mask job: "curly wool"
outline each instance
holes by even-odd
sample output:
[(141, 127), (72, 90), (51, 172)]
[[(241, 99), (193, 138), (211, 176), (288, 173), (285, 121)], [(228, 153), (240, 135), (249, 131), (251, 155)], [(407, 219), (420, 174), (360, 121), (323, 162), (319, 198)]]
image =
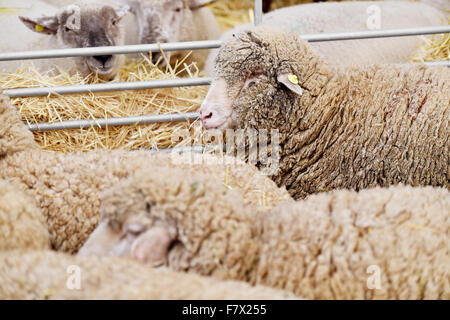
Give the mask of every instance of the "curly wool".
[[(7, 299), (100, 299), (234, 299), (297, 299), (293, 294), (261, 286), (253, 287), (245, 283), (233, 281), (220, 281), (216, 279), (190, 274), (179, 273), (164, 269), (154, 269), (140, 265), (131, 260), (114, 257), (76, 257), (66, 254), (49, 251), (36, 251), (32, 252), (11, 251), (0, 253), (0, 299)], [(67, 285), (70, 276), (76, 273), (68, 273), (74, 266), (79, 267), (81, 279), (79, 290), (71, 290)]]
[[(303, 41), (293, 34), (288, 34), (265, 28), (256, 28), (238, 34), (221, 48), (215, 62), (215, 79), (225, 79), (229, 98), (234, 101), (233, 110), (234, 122), (239, 129), (278, 129), (280, 133), (280, 166), (278, 172), (271, 177), (279, 185), (284, 185), (295, 199), (303, 198), (310, 194), (340, 188), (359, 190), (377, 186), (388, 186), (400, 183), (416, 186), (432, 185), (450, 187), (449, 155), (450, 147), (449, 113), (450, 109), (450, 69), (443, 67), (429, 67), (422, 65), (374, 65), (363, 68), (348, 68), (341, 71), (330, 67)], [(304, 93), (299, 97), (277, 81), (277, 74), (290, 73), (296, 75)], [(247, 77), (255, 77), (253, 85), (243, 89), (243, 84)]]
[[(212, 161), (213, 157), (204, 156), (203, 162), (190, 162), (186, 159), (172, 155), (159, 154), (154, 155), (144, 152), (108, 151), (97, 151), (75, 154), (56, 154), (39, 150), (32, 135), (19, 118), (6, 97), (0, 96), (0, 152), (3, 156), (0, 160), (0, 178), (16, 183), (35, 199), (40, 207), (49, 227), (51, 244), (54, 249), (72, 253), (77, 252), (99, 221), (100, 193), (128, 177), (139, 169), (143, 169), (143, 174), (151, 175), (158, 171), (163, 171), (167, 180), (171, 175), (171, 169), (179, 166), (184, 168), (186, 173), (205, 172), (222, 182), (228, 181), (229, 186), (242, 191), (247, 202), (270, 208), (280, 201), (289, 200), (290, 196), (284, 189), (280, 189), (268, 178), (260, 174), (256, 168), (243, 163), (238, 163), (229, 169), (223, 160)], [(262, 194), (256, 190), (261, 190), (269, 195), (264, 203), (261, 202)], [(225, 180), (225, 174), (230, 176)]]
[[(450, 227), (450, 192), (442, 188), (401, 186), (369, 189), (358, 192), (343, 190), (311, 196), (305, 200), (279, 206), (265, 213), (258, 213), (253, 208), (243, 205), (237, 194), (232, 196), (226, 189), (219, 193), (220, 187), (205, 177), (198, 176), (194, 179), (183, 179), (175, 174), (170, 184), (159, 179), (139, 175), (114, 187), (104, 194), (102, 212), (105, 220), (118, 239), (122, 239), (126, 221), (141, 222), (148, 230), (165, 225), (173, 240), (165, 252), (166, 265), (175, 270), (212, 276), (222, 279), (246, 281), (254, 285), (264, 285), (290, 291), (301, 297), (311, 299), (450, 299), (450, 281), (449, 273), (450, 253), (447, 245)], [(119, 243), (106, 243), (104, 254)], [(371, 278), (372, 267), (378, 272), (381, 278)], [(160, 247), (154, 246), (149, 250), (159, 252)]]
[(37, 206), (33, 198), (27, 195), (18, 188), (3, 180), (0, 180), (0, 251), (4, 250), (21, 249), (48, 249), (50, 246), (49, 236), (46, 223), (41, 211)]

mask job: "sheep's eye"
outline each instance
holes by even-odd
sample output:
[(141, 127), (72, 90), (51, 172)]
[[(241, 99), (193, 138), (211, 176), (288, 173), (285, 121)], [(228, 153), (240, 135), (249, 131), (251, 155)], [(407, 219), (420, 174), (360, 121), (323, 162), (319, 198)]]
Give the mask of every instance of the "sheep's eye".
[(70, 28), (66, 27), (65, 26), (65, 30), (64, 28), (65, 32), (69, 32), (72, 30)]
[(251, 87), (256, 84), (256, 78), (250, 78), (246, 80), (244, 84), (244, 88), (242, 89), (246, 89), (250, 87)]
[(140, 235), (141, 234), (145, 231), (145, 227), (141, 225), (137, 224), (131, 224), (127, 226), (125, 232), (127, 235), (136, 236)]
[(177, 8), (176, 7), (175, 12), (181, 12), (182, 9), (181, 8)]
[(112, 24), (114, 27), (117, 23), (117, 21), (116, 20), (112, 20)]

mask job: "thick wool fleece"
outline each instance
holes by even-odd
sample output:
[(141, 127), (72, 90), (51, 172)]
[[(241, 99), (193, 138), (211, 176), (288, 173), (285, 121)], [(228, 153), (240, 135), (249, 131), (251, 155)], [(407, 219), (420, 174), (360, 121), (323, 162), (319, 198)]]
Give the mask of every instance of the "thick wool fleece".
[[(109, 190), (104, 194), (102, 214), (110, 229), (119, 239), (128, 220), (146, 226), (146, 232), (164, 225), (173, 242), (164, 250), (166, 265), (175, 270), (212, 276), (222, 279), (246, 281), (254, 285), (264, 285), (290, 291), (303, 298), (326, 299), (450, 299), (450, 251), (448, 246), (450, 201), (450, 192), (444, 188), (399, 186), (386, 189), (376, 188), (358, 192), (345, 190), (316, 195), (295, 203), (287, 203), (262, 214), (242, 204), (237, 195), (233, 196), (234, 201), (230, 204), (231, 192), (217, 186), (215, 182), (199, 176), (195, 179), (182, 179), (181, 172), (169, 182), (139, 175)], [(105, 244), (105, 253), (119, 243)], [(150, 251), (161, 252), (157, 244)]]
[(48, 249), (50, 246), (49, 236), (45, 219), (41, 211), (38, 207), (33, 198), (26, 194), (17, 187), (3, 180), (0, 180), (0, 251), (4, 250), (21, 249)]
[[(221, 281), (216, 279), (190, 274), (179, 273), (164, 269), (156, 270), (127, 259), (114, 257), (76, 257), (66, 254), (47, 251), (22, 252), (17, 250), (0, 253), (0, 299), (131, 299), (264, 299), (297, 299), (292, 293), (260, 286), (252, 287), (245, 283), (233, 281)], [(75, 281), (71, 282), (69, 277), (80, 274), (80, 290), (68, 288), (67, 283), (77, 285)]]
[[(215, 78), (225, 79), (233, 111), (233, 118), (236, 128), (267, 129), (279, 129), (281, 137), (280, 169), (272, 178), (279, 185), (284, 185), (295, 199), (303, 198), (309, 194), (340, 188), (359, 189), (377, 186), (388, 186), (400, 183), (416, 186), (432, 185), (450, 187), (449, 157), (450, 153), (450, 69), (443, 67), (429, 67), (421, 65), (374, 65), (363, 68), (350, 68), (339, 71), (326, 65), (307, 43), (293, 34), (288, 34), (265, 28), (257, 28), (240, 33), (223, 45), (217, 57), (215, 65)], [(299, 96), (277, 81), (277, 76), (284, 73), (296, 75), (304, 93)], [(253, 78), (253, 84), (244, 88), (245, 79)]]
[(220, 160), (212, 161), (212, 157), (205, 156), (205, 162), (191, 162), (186, 158), (163, 154), (154, 155), (144, 152), (106, 151), (96, 151), (78, 154), (58, 154), (40, 151), (33, 139), (32, 135), (19, 118), (16, 111), (11, 107), (7, 98), (0, 96), (0, 178), (16, 183), (37, 201), (48, 224), (52, 248), (73, 253), (78, 250), (99, 222), (100, 192), (113, 186), (139, 169), (144, 169), (144, 175), (150, 175), (159, 170), (163, 171), (167, 180), (171, 175), (170, 169), (179, 166), (184, 168), (186, 173), (204, 172), (217, 179), (242, 192), (247, 202), (269, 208), (278, 202), (291, 199), (286, 190), (280, 189), (268, 178), (260, 174), (257, 169), (244, 163), (240, 163), (227, 169), (227, 165)]

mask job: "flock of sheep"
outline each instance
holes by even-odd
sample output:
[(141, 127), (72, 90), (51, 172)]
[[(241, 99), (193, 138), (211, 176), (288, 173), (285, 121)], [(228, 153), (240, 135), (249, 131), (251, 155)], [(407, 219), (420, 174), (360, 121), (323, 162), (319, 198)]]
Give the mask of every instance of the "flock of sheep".
[[(0, 97), (0, 298), (25, 299), (89, 299), (93, 298), (136, 299), (450, 299), (450, 164), (450, 68), (405, 64), (418, 38), (357, 40), (311, 44), (300, 39), (297, 34), (365, 30), (366, 7), (377, 4), (383, 13), (382, 29), (439, 25), (445, 16), (443, 10), (420, 3), (388, 2), (315, 3), (277, 10), (266, 14), (261, 27), (244, 25), (222, 35), (223, 47), (210, 53), (201, 50), (190, 56), (214, 79), (199, 112), (204, 129), (222, 131), (228, 129), (279, 130), (279, 169), (269, 177), (262, 174), (263, 165), (206, 155), (192, 155), (97, 150), (86, 153), (60, 154), (41, 151), (6, 95)], [(8, 51), (215, 39), (220, 38), (220, 30), (206, 4), (213, 1), (189, 0), (106, 0), (78, 2), (31, 0), (33, 14), (7, 15), (11, 20), (4, 32), (0, 51)], [(42, 70), (56, 67), (84, 74), (95, 72), (105, 80), (114, 79), (124, 58), (117, 56), (97, 56), (40, 61)], [(74, 290), (66, 285), (70, 265), (81, 269), (81, 287)], [(278, 200), (262, 205), (254, 191), (259, 187)], [(16, 69), (17, 65), (0, 64), (3, 71)], [(185, 160), (194, 156), (203, 158), (198, 164)], [(228, 186), (232, 179), (240, 188)], [(154, 61), (163, 59), (161, 55), (153, 55)]]

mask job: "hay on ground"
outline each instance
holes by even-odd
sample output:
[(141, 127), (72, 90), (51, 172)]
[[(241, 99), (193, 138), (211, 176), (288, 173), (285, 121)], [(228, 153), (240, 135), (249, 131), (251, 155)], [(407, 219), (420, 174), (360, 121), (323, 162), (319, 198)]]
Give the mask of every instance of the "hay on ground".
[[(20, 112), (24, 121), (31, 124), (42, 122), (54, 122), (69, 120), (121, 117), (144, 115), (191, 112), (197, 110), (206, 95), (207, 87), (184, 87), (127, 91), (65, 95), (53, 95), (49, 97), (27, 97), (13, 98), (12, 103)], [(85, 151), (95, 149), (122, 149), (126, 150), (147, 149), (159, 149), (187, 145), (189, 141), (172, 141), (172, 134), (178, 131), (191, 129), (195, 125), (200, 126), (192, 122), (182, 121), (174, 122), (100, 128), (62, 130), (42, 132), (34, 132), (35, 139), (43, 150), (63, 152)], [(15, 73), (3, 75), (0, 79), (0, 88), (11, 88), (53, 86), (83, 84), (90, 82), (97, 83), (102, 80), (91, 78), (82, 78), (78, 75), (70, 76), (64, 73), (58, 75), (42, 74), (32, 69), (28, 70), (22, 69)], [(189, 66), (181, 64), (174, 68), (168, 67), (164, 70), (154, 66), (148, 58), (136, 61), (129, 61), (121, 68), (119, 81), (139, 81), (161, 79), (175, 79), (182, 72), (192, 77), (198, 77), (199, 73), (194, 64)]]

